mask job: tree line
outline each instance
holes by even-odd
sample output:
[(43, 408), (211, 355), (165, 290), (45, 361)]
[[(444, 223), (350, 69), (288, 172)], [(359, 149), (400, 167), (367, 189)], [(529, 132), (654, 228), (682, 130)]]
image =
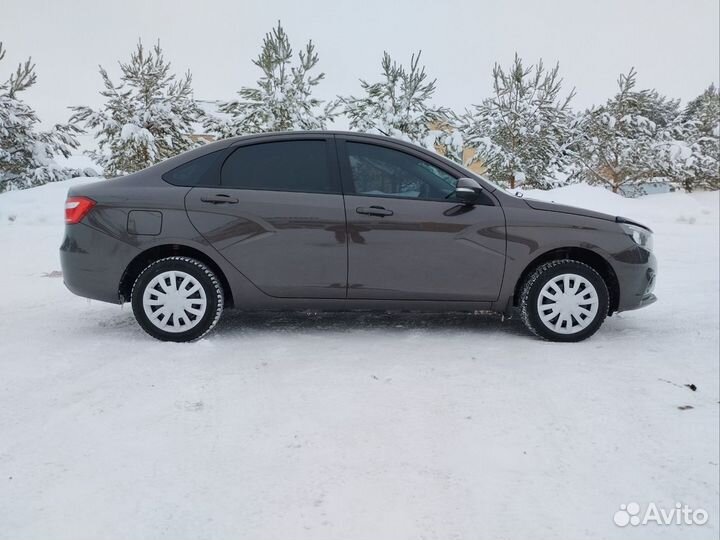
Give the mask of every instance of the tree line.
[[(479, 163), (488, 178), (511, 189), (520, 186), (546, 189), (579, 181), (602, 185), (614, 191), (637, 190), (652, 182), (665, 182), (687, 191), (720, 188), (720, 94), (713, 84), (684, 106), (652, 89), (638, 89), (635, 69), (619, 76), (617, 92), (604, 103), (579, 112), (571, 107), (575, 91), (564, 92), (559, 63), (548, 69), (541, 61), (529, 66), (516, 54), (511, 66), (494, 65), (492, 95), (460, 112), (433, 103), (437, 81), (429, 76), (417, 52), (406, 66), (383, 53), (380, 78), (373, 81), (361, 80), (357, 94), (322, 102), (314, 93), (325, 77), (318, 67), (319, 56), (311, 40), (296, 55), (280, 22), (264, 38), (260, 54), (252, 61), (262, 74), (253, 86), (242, 87), (233, 99), (218, 102), (215, 110), (203, 109), (193, 95), (191, 73), (176, 75), (158, 43), (148, 51), (140, 41), (128, 61), (119, 63), (121, 75), (118, 83), (100, 66), (103, 103), (99, 108), (72, 106), (69, 121), (42, 132), (35, 112), (19, 95), (36, 82), (35, 65), (28, 59), (0, 85), (0, 191), (29, 187), (84, 174), (58, 165), (54, 158), (68, 155), (79, 146), (77, 135), (91, 132), (99, 148), (89, 153), (108, 176), (132, 173), (203, 143), (191, 135), (198, 127), (218, 138), (273, 131), (326, 129), (343, 116), (352, 130), (382, 134), (419, 144), (467, 166)], [(0, 42), (0, 62), (5, 54)]]

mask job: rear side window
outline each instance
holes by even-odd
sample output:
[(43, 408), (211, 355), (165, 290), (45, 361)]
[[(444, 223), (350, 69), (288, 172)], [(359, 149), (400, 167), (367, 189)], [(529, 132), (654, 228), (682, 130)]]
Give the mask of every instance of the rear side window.
[(164, 174), (163, 179), (172, 184), (179, 186), (211, 186), (219, 184), (220, 168), (226, 151), (222, 150), (207, 154), (187, 162)]
[(323, 140), (303, 140), (301, 141), (282, 141), (243, 146), (234, 151), (225, 162), (221, 174), (221, 184), (229, 188), (322, 193), (339, 193), (340, 189), (330, 171), (328, 156), (328, 144)]

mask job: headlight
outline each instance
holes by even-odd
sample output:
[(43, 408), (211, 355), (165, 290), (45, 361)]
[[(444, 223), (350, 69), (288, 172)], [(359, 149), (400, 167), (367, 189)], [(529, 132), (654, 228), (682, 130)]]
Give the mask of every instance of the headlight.
[(653, 250), (653, 234), (649, 231), (641, 227), (625, 223), (622, 223), (621, 226), (624, 232), (638, 245), (649, 251)]

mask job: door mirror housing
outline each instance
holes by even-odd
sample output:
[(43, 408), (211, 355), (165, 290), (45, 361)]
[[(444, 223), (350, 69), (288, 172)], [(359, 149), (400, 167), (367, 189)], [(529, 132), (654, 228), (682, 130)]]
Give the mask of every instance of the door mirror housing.
[(471, 205), (475, 204), (479, 200), (482, 189), (478, 182), (470, 178), (459, 178), (456, 183), (455, 190), (453, 194), (455, 199), (462, 204)]

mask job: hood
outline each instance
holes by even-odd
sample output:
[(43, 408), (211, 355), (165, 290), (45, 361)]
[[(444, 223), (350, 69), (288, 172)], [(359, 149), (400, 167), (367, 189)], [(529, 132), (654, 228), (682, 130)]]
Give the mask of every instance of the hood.
[(616, 217), (611, 215), (582, 208), (558, 204), (553, 202), (549, 202), (532, 199), (523, 199), (528, 206), (536, 210), (561, 213), (576, 215), (586, 217), (601, 219), (609, 221), (616, 221)]

